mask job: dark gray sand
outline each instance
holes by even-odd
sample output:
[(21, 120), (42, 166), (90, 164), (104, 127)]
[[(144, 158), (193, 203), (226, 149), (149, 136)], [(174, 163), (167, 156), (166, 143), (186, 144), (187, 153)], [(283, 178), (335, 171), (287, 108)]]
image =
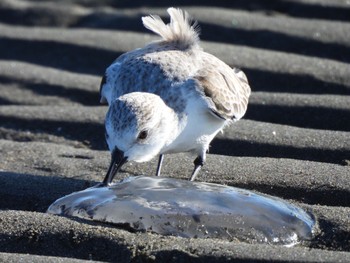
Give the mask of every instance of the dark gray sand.
[[(0, 6), (0, 262), (79, 262), (88, 260), (118, 262), (224, 262), (236, 260), (240, 262), (350, 262), (350, 38), (350, 7), (345, 1), (337, 0), (202, 1), (202, 7), (192, 1), (179, 1), (177, 6), (183, 6), (200, 21), (203, 47), (229, 64), (241, 67), (247, 73), (253, 92), (247, 114), (243, 120), (228, 128), (213, 141), (207, 163), (197, 180), (240, 187), (281, 197), (313, 213), (319, 223), (314, 240), (291, 248), (257, 244), (250, 244), (209, 239), (189, 239), (162, 236), (151, 233), (136, 233), (127, 228), (72, 218), (54, 216), (45, 213), (48, 206), (59, 197), (91, 186), (102, 180), (108, 166), (109, 156), (105, 142), (103, 124), (106, 107), (99, 105), (99, 82), (105, 68), (121, 53), (140, 47), (155, 37), (142, 27), (140, 16), (151, 13), (164, 15), (169, 1), (150, 1), (147, 7), (143, 1), (85, 1), (75, 0), (55, 1), (3, 0)], [(166, 156), (162, 175), (187, 179), (192, 169), (192, 158), (185, 154)], [(144, 164), (128, 163), (116, 179), (139, 174), (154, 175), (157, 160)]]

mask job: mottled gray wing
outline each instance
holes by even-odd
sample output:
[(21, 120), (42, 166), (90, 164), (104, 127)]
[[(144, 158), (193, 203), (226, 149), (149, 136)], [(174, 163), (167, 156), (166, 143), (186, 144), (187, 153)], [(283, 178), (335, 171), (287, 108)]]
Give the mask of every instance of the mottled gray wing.
[[(137, 55), (139, 54), (141, 49), (137, 49), (123, 54), (118, 57), (106, 70), (101, 80), (99, 94), (100, 92), (100, 103), (103, 104), (109, 104), (108, 102), (112, 100), (113, 99), (113, 95), (114, 93), (118, 93), (118, 91), (121, 91), (117, 84), (117, 79), (120, 74), (121, 68), (124, 62), (129, 60), (130, 61), (134, 60)], [(122, 91), (118, 96), (118, 97), (124, 94)], [(129, 70), (131, 69), (126, 69)]]
[(210, 55), (210, 62), (205, 59), (205, 68), (201, 69), (196, 77), (204, 94), (205, 94), (208, 104), (212, 112), (219, 117), (227, 120), (230, 119), (238, 120), (244, 115), (246, 111), (251, 90), (245, 75), (242, 71), (236, 68), (232, 69), (223, 62), (213, 56)]

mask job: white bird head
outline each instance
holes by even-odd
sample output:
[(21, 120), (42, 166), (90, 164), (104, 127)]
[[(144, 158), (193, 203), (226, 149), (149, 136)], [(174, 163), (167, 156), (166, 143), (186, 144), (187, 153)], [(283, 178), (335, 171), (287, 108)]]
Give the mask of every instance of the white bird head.
[(164, 146), (173, 140), (173, 132), (176, 127), (176, 115), (173, 110), (166, 105), (160, 97), (154, 94), (142, 92), (134, 92), (123, 95), (112, 102), (107, 113), (105, 123), (106, 139), (109, 149), (112, 154), (112, 160), (109, 171), (111, 178), (113, 178), (115, 174), (125, 162), (130, 161), (143, 162), (148, 161), (159, 154)]

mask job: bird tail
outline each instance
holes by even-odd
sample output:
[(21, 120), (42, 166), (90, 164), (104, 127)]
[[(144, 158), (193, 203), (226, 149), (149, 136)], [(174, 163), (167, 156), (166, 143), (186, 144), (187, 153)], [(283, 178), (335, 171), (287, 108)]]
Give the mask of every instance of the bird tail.
[(148, 29), (161, 36), (165, 42), (170, 42), (178, 44), (180, 48), (187, 49), (193, 46), (198, 44), (199, 40), (199, 30), (197, 22), (192, 23), (192, 20), (187, 12), (182, 10), (171, 7), (166, 10), (170, 16), (170, 24), (165, 24), (159, 16), (153, 15), (142, 17), (142, 21), (144, 26)]

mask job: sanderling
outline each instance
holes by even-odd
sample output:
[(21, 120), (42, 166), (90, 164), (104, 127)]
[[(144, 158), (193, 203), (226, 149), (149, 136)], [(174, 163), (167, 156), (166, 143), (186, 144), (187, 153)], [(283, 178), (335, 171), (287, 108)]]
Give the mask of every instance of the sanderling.
[(110, 150), (112, 154), (111, 163), (103, 184), (108, 185), (122, 165), (128, 161), (145, 162), (159, 155), (158, 165), (156, 175), (159, 177), (164, 154), (184, 152), (193, 152), (197, 157), (194, 162), (195, 167), (189, 180), (194, 180), (205, 161), (209, 144), (219, 131), (232, 122), (238, 120), (245, 114), (250, 94), (250, 88), (245, 74), (237, 68), (232, 69), (216, 57), (203, 51), (199, 44), (198, 28), (196, 22), (192, 23), (187, 13), (179, 9), (169, 8), (168, 12), (171, 19), (169, 24), (165, 24), (159, 16), (149, 16), (141, 18), (146, 28), (161, 36), (161, 40), (149, 44), (144, 47), (123, 54), (108, 67), (101, 83), (100, 93), (102, 102), (108, 103), (109, 107), (105, 120), (106, 138)]

